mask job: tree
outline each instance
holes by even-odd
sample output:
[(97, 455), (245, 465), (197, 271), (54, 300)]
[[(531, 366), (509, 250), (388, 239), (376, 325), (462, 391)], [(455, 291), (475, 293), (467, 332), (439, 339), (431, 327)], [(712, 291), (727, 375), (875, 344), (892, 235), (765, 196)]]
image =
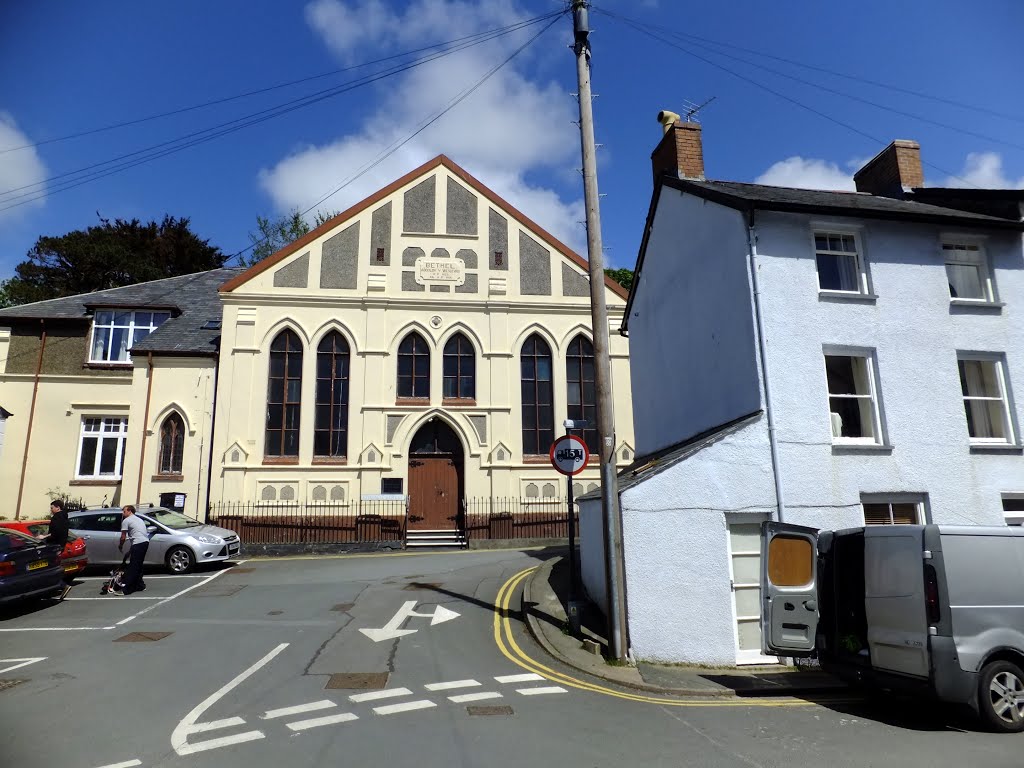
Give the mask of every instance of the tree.
[[(251, 257), (240, 256), (240, 263), (244, 266), (251, 266), (266, 258), (284, 247), (309, 233), (312, 229), (297, 209), (289, 214), (273, 219), (257, 215), (257, 231), (248, 233), (252, 246)], [(314, 220), (314, 228), (319, 226), (335, 216), (338, 212), (328, 213), (317, 211)]]
[(203, 271), (223, 266), (227, 257), (217, 248), (190, 231), (190, 219), (167, 216), (160, 222), (140, 223), (138, 219), (109, 221), (101, 217), (99, 225), (57, 236), (41, 236), (27, 255), (27, 259), (16, 265), (14, 277), (0, 285), (0, 304), (16, 305), (113, 288), (131, 284)]
[(632, 270), (624, 268), (618, 269), (605, 269), (605, 274), (629, 291), (632, 287), (634, 274)]

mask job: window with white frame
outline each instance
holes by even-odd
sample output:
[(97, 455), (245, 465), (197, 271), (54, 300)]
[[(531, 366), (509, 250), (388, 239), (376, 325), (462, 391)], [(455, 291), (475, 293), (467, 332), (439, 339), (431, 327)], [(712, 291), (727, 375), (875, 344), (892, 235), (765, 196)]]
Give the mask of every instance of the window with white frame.
[(873, 360), (869, 355), (825, 354), (825, 362), (831, 430), (834, 443), (854, 443), (881, 444), (882, 440), (874, 377)]
[(868, 293), (867, 279), (862, 256), (859, 252), (857, 238), (854, 233), (844, 233), (816, 231), (814, 235), (816, 260), (819, 289), (823, 291), (833, 291), (864, 294)]
[(866, 525), (921, 524), (924, 518), (922, 502), (895, 497), (893, 499), (875, 498), (861, 501)]
[(991, 303), (996, 301), (993, 283), (984, 250), (978, 243), (942, 242), (942, 249), (951, 300)]
[(123, 471), (124, 449), (127, 437), (128, 419), (119, 417), (83, 417), (80, 438), (77, 472), (77, 477), (81, 479), (95, 478), (106, 479), (120, 479)]
[(973, 443), (986, 444), (995, 444), (1013, 443), (1014, 438), (1010, 415), (1003, 358), (993, 356), (977, 357), (961, 354), (958, 358), (959, 373), (969, 435)]
[(90, 362), (103, 363), (131, 363), (129, 351), (134, 345), (144, 339), (170, 317), (170, 312), (119, 310), (97, 310), (94, 317), (92, 339), (90, 350)]
[(1005, 519), (1007, 525), (1018, 526), (1024, 525), (1024, 493), (1004, 493), (1002, 496), (1002, 507)]

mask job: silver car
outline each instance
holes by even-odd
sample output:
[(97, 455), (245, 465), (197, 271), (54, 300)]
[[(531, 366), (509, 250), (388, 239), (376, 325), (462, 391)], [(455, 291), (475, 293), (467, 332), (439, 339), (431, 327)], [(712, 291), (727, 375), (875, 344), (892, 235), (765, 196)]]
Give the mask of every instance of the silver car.
[[(180, 513), (160, 507), (143, 507), (136, 513), (146, 524), (151, 536), (145, 562), (154, 565), (162, 564), (173, 574), (189, 573), (198, 563), (225, 561), (238, 556), (240, 552), (240, 538), (234, 531), (201, 523)], [(125, 553), (118, 551), (123, 514), (119, 508), (104, 508), (68, 512), (71, 532), (86, 539), (90, 565), (109, 565), (121, 563)]]

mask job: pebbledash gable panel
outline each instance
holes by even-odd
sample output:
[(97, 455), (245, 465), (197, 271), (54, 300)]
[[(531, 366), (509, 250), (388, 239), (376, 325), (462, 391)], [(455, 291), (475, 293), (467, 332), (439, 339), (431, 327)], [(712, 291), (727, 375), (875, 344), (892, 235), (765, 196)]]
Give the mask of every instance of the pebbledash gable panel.
[(404, 198), (403, 231), (411, 233), (435, 233), (436, 185), (436, 179), (432, 176), (406, 192)]
[(493, 209), (489, 209), (489, 254), (488, 261), (491, 270), (508, 270), (508, 220)]
[(590, 290), (588, 279), (574, 270), (568, 264), (562, 263), (562, 295), (568, 297), (576, 297), (589, 296)]
[(408, 247), (404, 249), (402, 256), (402, 267), (414, 267), (417, 259), (426, 255), (423, 249), (418, 247)]
[(306, 288), (308, 284), (309, 260), (310, 252), (306, 252), (287, 265), (275, 271), (273, 279), (273, 283), (274, 287), (300, 288)]
[(476, 235), (478, 228), (477, 198), (468, 190), (449, 177), (447, 184), (447, 234)]
[(551, 295), (551, 274), (550, 269), (551, 253), (523, 231), (520, 231), (519, 240), (520, 275), (520, 294), (525, 295)]
[(388, 202), (373, 212), (371, 224), (371, 237), (369, 259), (369, 263), (374, 266), (389, 266), (391, 253), (392, 203)]
[(357, 285), (357, 273), (359, 230), (359, 221), (324, 242), (322, 253), (320, 283), (321, 289), (355, 289)]

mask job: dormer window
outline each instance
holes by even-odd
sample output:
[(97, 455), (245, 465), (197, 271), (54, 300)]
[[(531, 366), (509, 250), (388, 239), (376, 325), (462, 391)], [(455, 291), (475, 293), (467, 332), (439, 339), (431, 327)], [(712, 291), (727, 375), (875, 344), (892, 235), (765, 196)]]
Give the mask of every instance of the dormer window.
[(170, 317), (170, 313), (165, 311), (161, 312), (124, 310), (96, 310), (94, 318), (89, 360), (93, 363), (131, 363), (130, 349), (137, 343), (144, 339)]

